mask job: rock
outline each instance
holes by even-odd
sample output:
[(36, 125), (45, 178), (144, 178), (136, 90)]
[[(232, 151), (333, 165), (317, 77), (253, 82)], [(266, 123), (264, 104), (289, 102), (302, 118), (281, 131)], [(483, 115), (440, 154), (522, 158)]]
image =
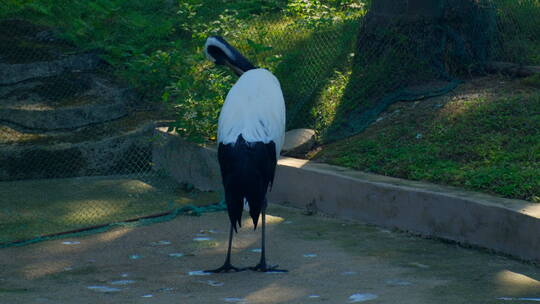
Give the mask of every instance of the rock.
[(296, 156), (305, 154), (313, 148), (316, 142), (315, 135), (315, 131), (311, 129), (295, 129), (285, 132), (285, 140), (282, 149), (282, 154), (290, 156)]
[[(71, 143), (59, 138), (58, 142), (53, 138), (50, 143), (23, 145), (0, 145), (0, 181), (6, 181), (26, 179), (59, 178), (82, 176), (111, 175), (147, 172), (151, 169), (151, 154), (153, 131), (156, 125), (151, 121), (132, 130), (120, 131), (116, 134), (98, 134), (86, 141)], [(73, 133), (75, 137), (80, 137), (79, 134)]]
[(111, 81), (99, 76), (88, 73), (67, 73), (59, 77), (51, 77), (41, 78), (4, 87), (0, 87), (0, 121), (14, 124), (23, 128), (45, 130), (73, 129), (93, 124), (106, 122), (126, 116), (129, 111), (129, 105), (135, 102), (134, 93), (129, 89), (120, 87)]
[(57, 60), (19, 64), (8, 64), (0, 63), (0, 85), (5, 85), (12, 84), (26, 80), (35, 78), (57, 76), (67, 71), (78, 72), (95, 70), (104, 64), (97, 54), (88, 53), (86, 54), (70, 55)]

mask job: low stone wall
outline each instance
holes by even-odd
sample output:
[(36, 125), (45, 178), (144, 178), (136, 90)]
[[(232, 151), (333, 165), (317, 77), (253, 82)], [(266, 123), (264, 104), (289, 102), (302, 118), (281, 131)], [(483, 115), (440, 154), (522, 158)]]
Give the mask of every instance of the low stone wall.
[(156, 138), (154, 142), (152, 154), (153, 159), (154, 169), (161, 171), (171, 176), (177, 181), (181, 183), (188, 183), (203, 191), (214, 191), (221, 190), (221, 180), (219, 167), (216, 150), (211, 147), (206, 147), (200, 146), (187, 142), (180, 137), (166, 132), (167, 128), (156, 128)]
[[(407, 231), (418, 234), (440, 238), (490, 249), (526, 260), (540, 262), (540, 204), (534, 204), (523, 201), (503, 199), (474, 192), (463, 191), (458, 189), (358, 172), (344, 168), (292, 158), (283, 158), (279, 160), (274, 186), (269, 196), (269, 201), (273, 203), (288, 203), (294, 206), (322, 212), (340, 217)], [(202, 190), (221, 190), (221, 184), (216, 150), (208, 147), (202, 147), (185, 142), (177, 136), (169, 134), (162, 129), (159, 134), (160, 139), (153, 149), (153, 162), (156, 167), (166, 171), (180, 182), (187, 182)]]

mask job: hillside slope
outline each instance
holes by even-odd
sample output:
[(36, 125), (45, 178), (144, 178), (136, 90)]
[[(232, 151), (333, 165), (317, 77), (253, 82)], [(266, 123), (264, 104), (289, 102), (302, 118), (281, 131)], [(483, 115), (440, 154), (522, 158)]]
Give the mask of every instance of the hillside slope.
[(310, 153), (309, 157), (314, 160), (384, 175), (461, 187), (490, 193), (509, 198), (524, 199), (540, 203), (540, 94), (538, 77), (519, 80), (496, 75), (468, 80), (449, 95), (412, 102), (401, 102), (393, 105), (379, 117), (377, 121), (361, 134), (321, 147)]

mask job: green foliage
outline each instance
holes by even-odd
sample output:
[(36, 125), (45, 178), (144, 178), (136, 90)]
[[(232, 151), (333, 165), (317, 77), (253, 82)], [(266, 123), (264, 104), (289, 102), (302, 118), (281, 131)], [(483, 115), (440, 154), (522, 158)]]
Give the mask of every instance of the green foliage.
[(497, 10), (500, 39), (497, 51), (499, 57), (503, 60), (519, 63), (532, 65), (536, 65), (540, 64), (540, 0), (493, 0)]
[(205, 67), (199, 67), (196, 65), (187, 65), (191, 68), (187, 71), (187, 76), (179, 78), (174, 82), (167, 86), (163, 95), (163, 100), (169, 103), (178, 115), (176, 122), (171, 126), (179, 133), (185, 135), (190, 141), (200, 142), (210, 139), (215, 140), (215, 136), (217, 132), (217, 121), (220, 109), (223, 103), (225, 94), (233, 84), (233, 78), (230, 74)]
[(295, 19), (297, 24), (310, 28), (318, 28), (330, 26), (348, 19), (353, 19), (365, 14), (366, 5), (365, 2), (348, 0), (293, 0), (288, 3), (286, 11)]

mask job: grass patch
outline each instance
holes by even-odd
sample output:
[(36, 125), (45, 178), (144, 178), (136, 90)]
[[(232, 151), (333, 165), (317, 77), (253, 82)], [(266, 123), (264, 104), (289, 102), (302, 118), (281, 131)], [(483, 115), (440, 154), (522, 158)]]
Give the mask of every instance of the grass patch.
[(220, 193), (189, 191), (164, 178), (145, 179), (140, 177), (136, 177), (100, 178), (102, 177), (86, 178), (34, 180), (28, 181), (2, 182), (0, 190), (0, 243), (33, 238), (42, 235), (63, 232), (86, 227), (123, 221), (134, 218), (164, 212), (187, 205), (196, 205), (200, 206), (212, 204), (221, 200)]
[(314, 155), (314, 159), (369, 172), (408, 179), (438, 183), (491, 193), (504, 197), (540, 202), (540, 99), (540, 93), (530, 90), (515, 94), (513, 90), (499, 96), (469, 97), (450, 102), (445, 105), (437, 104), (437, 98), (432, 105), (428, 101), (425, 109), (408, 107), (390, 110), (384, 121), (373, 125), (361, 134), (324, 147), (318, 154)]

